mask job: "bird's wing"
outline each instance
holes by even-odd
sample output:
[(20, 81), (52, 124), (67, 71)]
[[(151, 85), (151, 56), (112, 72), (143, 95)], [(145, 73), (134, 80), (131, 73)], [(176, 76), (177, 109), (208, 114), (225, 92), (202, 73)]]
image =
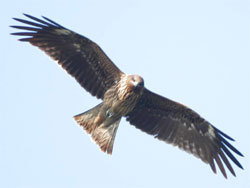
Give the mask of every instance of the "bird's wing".
[(115, 66), (112, 62), (99, 46), (87, 38), (67, 29), (64, 27), (43, 16), (44, 20), (42, 20), (26, 14), (23, 14), (27, 17), (34, 21), (34, 22), (29, 21), (17, 18), (14, 18), (15, 20), (23, 23), (29, 26), (10, 26), (17, 29), (25, 30), (25, 32), (12, 33), (13, 35), (24, 36), (26, 37), (18, 40), (23, 41), (29, 42), (33, 45), (38, 47), (56, 61), (72, 76), (79, 82), (79, 84), (92, 94), (98, 98), (103, 98), (104, 93), (115, 83), (119, 80), (122, 73), (117, 66)]
[(232, 155), (231, 150), (241, 156), (244, 156), (225, 139), (234, 140), (213, 126), (197, 114), (197, 113), (183, 105), (170, 100), (145, 89), (141, 98), (135, 107), (126, 117), (126, 118), (131, 124), (145, 132), (152, 135), (158, 139), (174, 145), (196, 156), (206, 163), (210, 164), (212, 169), (216, 174), (215, 160), (218, 165), (225, 178), (227, 177), (222, 161), (223, 161), (232, 174), (235, 176), (235, 173), (227, 158), (228, 157), (239, 167), (243, 169), (241, 165), (236, 158)]

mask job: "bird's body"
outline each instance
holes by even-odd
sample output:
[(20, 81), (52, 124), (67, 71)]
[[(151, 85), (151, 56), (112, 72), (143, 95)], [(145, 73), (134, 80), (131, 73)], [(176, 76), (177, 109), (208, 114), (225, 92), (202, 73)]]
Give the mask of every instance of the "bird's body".
[(113, 148), (113, 144), (116, 132), (120, 121), (122, 117), (126, 115), (132, 111), (140, 98), (143, 92), (143, 88), (144, 82), (140, 76), (136, 75), (122, 75), (121, 80), (117, 82), (109, 89), (105, 93), (103, 98), (103, 102), (92, 109), (84, 113), (78, 115), (74, 117), (77, 123), (83, 127), (92, 137), (95, 142), (100, 146), (101, 150), (110, 154), (112, 153)]
[(24, 32), (12, 33), (16, 35), (28, 37), (19, 40), (29, 42), (33, 45), (38, 47), (55, 60), (72, 76), (76, 79), (79, 84), (94, 96), (103, 100), (101, 104), (81, 114), (73, 116), (77, 123), (85, 129), (104, 152), (112, 153), (115, 136), (121, 119), (123, 117), (137, 128), (163, 141), (176, 146), (194, 155), (210, 165), (213, 171), (216, 173), (215, 160), (224, 176), (227, 177), (222, 161), (233, 175), (236, 175), (227, 158), (229, 157), (238, 167), (243, 168), (231, 152), (232, 151), (241, 156), (243, 156), (240, 152), (229, 143), (226, 139), (233, 140), (232, 138), (216, 128), (197, 113), (182, 104), (178, 103), (154, 93), (144, 87), (144, 82), (143, 78), (137, 75), (128, 75), (122, 72), (108, 57), (97, 44), (87, 38), (76, 33), (68, 29), (45, 17), (42, 20), (26, 14), (24, 15), (36, 22), (31, 22), (26, 20), (15, 18), (14, 19), (20, 22), (27, 24), (32, 27), (20, 26), (12, 26), (13, 28), (25, 30), (29, 32)]
[[(141, 95), (142, 95), (144, 83), (143, 79), (140, 76), (136, 75), (122, 75), (121, 80), (118, 82), (108, 90), (104, 93), (103, 103), (108, 105), (110, 113), (112, 114), (116, 114), (120, 116), (124, 116), (133, 110), (133, 109)], [(136, 80), (138, 81), (133, 81)]]

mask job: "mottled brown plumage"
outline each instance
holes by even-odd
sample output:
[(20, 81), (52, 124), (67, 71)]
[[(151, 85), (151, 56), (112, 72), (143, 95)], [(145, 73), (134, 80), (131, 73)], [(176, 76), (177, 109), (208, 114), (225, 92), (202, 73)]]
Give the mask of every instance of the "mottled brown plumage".
[(74, 118), (79, 125), (83, 127), (104, 152), (111, 154), (113, 149), (114, 140), (121, 118), (124, 117), (133, 125), (137, 128), (157, 138), (180, 148), (194, 155), (210, 165), (214, 173), (216, 173), (215, 161), (225, 178), (227, 177), (223, 162), (235, 177), (235, 173), (227, 158), (229, 157), (237, 166), (243, 169), (241, 165), (231, 152), (232, 151), (241, 156), (243, 156), (240, 152), (229, 143), (226, 139), (233, 141), (233, 139), (216, 128), (194, 111), (183, 105), (158, 95), (150, 91), (144, 87), (144, 81), (139, 75), (126, 75), (116, 67), (99, 46), (90, 40), (64, 27), (45, 17), (43, 20), (24, 14), (29, 18), (35, 22), (14, 18), (17, 21), (21, 22), (30, 26), (11, 26), (11, 27), (28, 31), (28, 32), (11, 33), (15, 35), (28, 37), (19, 39), (19, 40), (29, 42), (33, 45), (38, 47), (56, 61), (72, 76), (77, 80), (79, 84), (94, 96), (103, 100), (103, 102), (95, 107), (81, 114), (75, 116)]

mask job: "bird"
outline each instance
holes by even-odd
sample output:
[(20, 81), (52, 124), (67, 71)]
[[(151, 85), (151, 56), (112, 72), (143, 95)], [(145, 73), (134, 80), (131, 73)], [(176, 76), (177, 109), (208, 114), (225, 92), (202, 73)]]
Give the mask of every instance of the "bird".
[(235, 172), (230, 163), (228, 158), (241, 169), (243, 168), (239, 161), (234, 157), (233, 152), (242, 157), (244, 155), (228, 142), (235, 140), (218, 129), (190, 108), (182, 104), (155, 93), (148, 89), (144, 85), (144, 80), (141, 76), (123, 73), (111, 60), (97, 44), (86, 37), (68, 29), (46, 17), (39, 18), (26, 14), (23, 15), (28, 19), (12, 18), (16, 21), (25, 25), (12, 25), (11, 27), (19, 30), (19, 32), (11, 33), (13, 35), (21, 36), (20, 41), (27, 42), (37, 47), (43, 51), (54, 60), (87, 91), (98, 99), (103, 100), (100, 104), (84, 112), (73, 117), (76, 122), (87, 132), (104, 153), (112, 154), (115, 137), (122, 116), (132, 125), (144, 132), (160, 140), (177, 147), (195, 156), (211, 167), (212, 171), (216, 174), (216, 163), (225, 178), (228, 178), (224, 165), (226, 166), (233, 176), (236, 176)]

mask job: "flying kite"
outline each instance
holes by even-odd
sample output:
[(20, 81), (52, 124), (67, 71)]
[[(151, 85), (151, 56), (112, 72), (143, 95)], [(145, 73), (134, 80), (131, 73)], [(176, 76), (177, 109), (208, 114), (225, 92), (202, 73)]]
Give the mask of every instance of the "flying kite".
[(223, 165), (223, 162), (235, 177), (235, 173), (227, 158), (230, 158), (239, 168), (244, 169), (231, 152), (232, 151), (241, 156), (243, 156), (240, 152), (227, 141), (227, 139), (233, 141), (233, 139), (215, 127), (191, 109), (181, 104), (156, 94), (144, 87), (144, 81), (142, 77), (138, 75), (129, 75), (122, 72), (109, 58), (97, 44), (87, 38), (72, 31), (45, 17), (42, 20), (26, 14), (23, 14), (33, 21), (16, 18), (13, 19), (29, 26), (10, 26), (17, 29), (25, 30), (25, 32), (12, 33), (13, 35), (24, 36), (20, 41), (28, 42), (39, 48), (47, 54), (72, 76), (76, 79), (79, 84), (94, 96), (104, 101), (91, 109), (74, 117), (77, 123), (84, 128), (97, 144), (103, 152), (112, 153), (115, 136), (121, 119), (123, 117), (137, 128), (167, 143), (177, 146), (181, 149), (194, 155), (210, 166), (214, 173), (216, 173), (215, 161), (225, 178), (228, 178)]

